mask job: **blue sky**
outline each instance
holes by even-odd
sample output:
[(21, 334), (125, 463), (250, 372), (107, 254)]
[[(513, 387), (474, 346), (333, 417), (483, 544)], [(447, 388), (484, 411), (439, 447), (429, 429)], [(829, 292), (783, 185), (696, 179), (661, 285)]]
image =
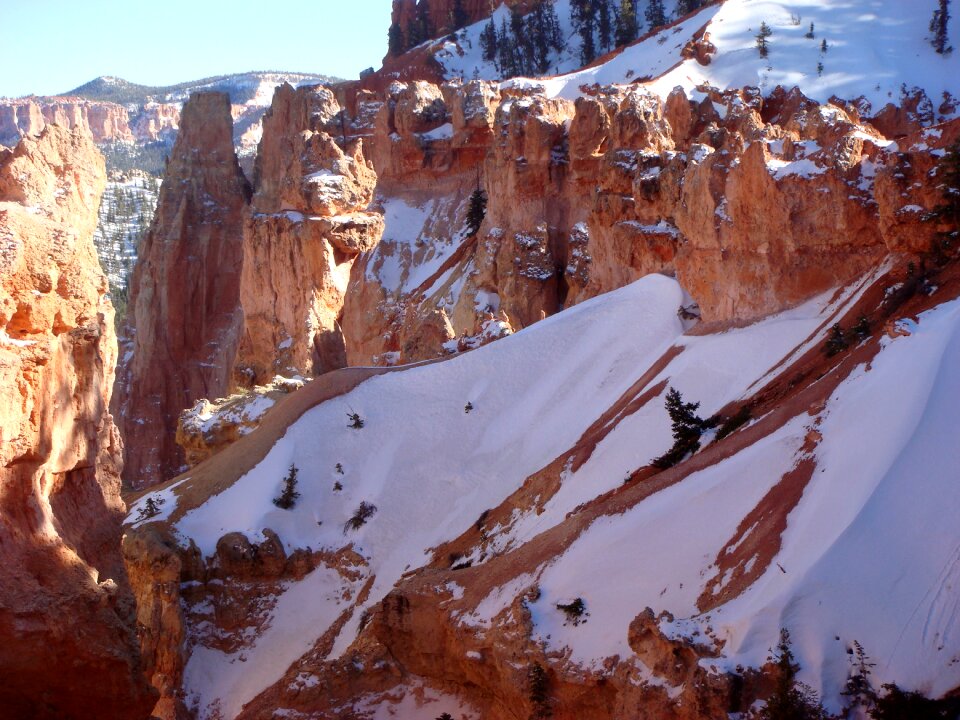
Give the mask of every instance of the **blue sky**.
[(324, 73), (354, 79), (366, 66), (378, 67), (386, 50), (391, 0), (229, 0), (155, 0), (151, 2), (107, 0), (0, 0), (0, 96), (16, 97), (28, 94), (54, 94), (67, 91), (101, 75), (112, 75), (149, 86), (171, 84), (214, 75), (255, 70), (279, 70)]

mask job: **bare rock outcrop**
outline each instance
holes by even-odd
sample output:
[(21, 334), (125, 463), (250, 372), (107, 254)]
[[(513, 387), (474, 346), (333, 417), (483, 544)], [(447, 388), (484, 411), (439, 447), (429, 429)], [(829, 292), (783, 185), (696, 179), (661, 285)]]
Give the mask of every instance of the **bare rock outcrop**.
[(56, 124), (69, 129), (80, 129), (90, 133), (96, 143), (143, 141), (154, 141), (168, 138), (178, 130), (180, 115), (179, 106), (175, 104), (148, 103), (133, 113), (126, 106), (111, 102), (91, 100), (75, 97), (30, 98), (0, 101), (0, 142), (15, 144), (19, 138), (40, 133), (47, 124)]
[(243, 215), (249, 196), (249, 186), (239, 166), (232, 143), (232, 126), (228, 96), (221, 93), (194, 94), (184, 107), (182, 127), (170, 159), (154, 220), (146, 237), (131, 285), (132, 356), (122, 367), (118, 408), (126, 448), (125, 477), (136, 488), (176, 475), (183, 464), (182, 452), (173, 439), (179, 413), (200, 399), (227, 395), (242, 321), (239, 308)]
[(0, 540), (5, 556), (0, 575), (0, 705), (6, 718), (146, 718), (154, 699), (142, 676), (134, 622), (133, 600), (118, 548), (125, 507), (120, 497), (120, 440), (109, 411), (116, 351), (112, 308), (92, 240), (100, 197), (106, 182), (104, 162), (88, 134), (48, 124), (37, 137), (23, 140), (13, 151), (0, 153), (0, 396), (3, 418), (0, 428)]
[(243, 231), (243, 270), (240, 295), (244, 325), (235, 371), (236, 384), (243, 386), (267, 383), (275, 374), (313, 376), (346, 365), (346, 354), (339, 319), (354, 260), (360, 253), (371, 250), (379, 240), (384, 224), (380, 214), (367, 212), (377, 178), (363, 153), (363, 139), (348, 139), (340, 106), (331, 92), (323, 87), (295, 89), (286, 84), (277, 90), (272, 107), (264, 119), (264, 132), (255, 168), (254, 193)]

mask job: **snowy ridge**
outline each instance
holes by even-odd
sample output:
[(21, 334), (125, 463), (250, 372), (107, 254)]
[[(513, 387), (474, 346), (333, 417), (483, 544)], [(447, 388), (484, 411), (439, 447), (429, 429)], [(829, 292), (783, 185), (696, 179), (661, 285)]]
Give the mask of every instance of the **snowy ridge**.
[[(888, 103), (899, 104), (905, 93), (922, 87), (936, 110), (947, 93), (956, 94), (957, 54), (939, 56), (930, 44), (928, 24), (938, 0), (922, 0), (908, 4), (898, 0), (862, 0), (846, 3), (826, 3), (821, 0), (730, 0), (705, 7), (682, 22), (661, 30), (593, 67), (579, 71), (579, 41), (569, 25), (569, 2), (557, 0), (555, 6), (569, 44), (556, 58), (550, 72), (558, 77), (507, 80), (514, 85), (541, 84), (551, 97), (577, 98), (581, 85), (641, 82), (663, 99), (678, 85), (690, 96), (698, 86), (705, 84), (721, 89), (756, 86), (766, 93), (778, 86), (799, 87), (806, 96), (825, 104), (833, 95), (851, 101), (863, 96), (874, 114)], [(485, 22), (468, 27), (459, 43), (446, 42), (435, 55), (450, 77), (499, 79), (497, 67), (481, 60), (479, 38)], [(703, 27), (717, 50), (706, 67), (693, 58), (684, 58), (681, 51)], [(756, 35), (763, 21), (773, 30), (768, 58), (762, 58), (756, 48)], [(950, 23), (950, 44), (960, 47), (960, 23)], [(498, 22), (510, 13), (502, 5), (494, 15)], [(938, 117), (951, 117), (955, 110), (946, 108)], [(669, 17), (673, 17), (674, 3), (665, 3)], [(813, 37), (807, 37), (813, 22)]]
[[(651, 370), (652, 398), (614, 424), (579, 467), (563, 470), (560, 486), (539, 512), (516, 510), (508, 523), (490, 529), (485, 551), (462, 560), (489, 563), (563, 522), (569, 513), (622, 485), (625, 477), (670, 447), (670, 431), (662, 400), (668, 385), (676, 386), (707, 415), (743, 397), (796, 349), (821, 345), (830, 321), (858, 301), (869, 282), (853, 286), (838, 297), (826, 295), (748, 327), (711, 335), (685, 336), (676, 312), (685, 295), (673, 279), (652, 276), (567, 310), (500, 342), (444, 362), (407, 368), (371, 378), (347, 394), (318, 405), (294, 422), (264, 458), (228, 488), (185, 513), (174, 513), (168, 495), (163, 509), (184, 544), (192, 540), (208, 557), (221, 536), (234, 530), (260, 541), (264, 527), (277, 532), (288, 551), (307, 547), (335, 552), (351, 544), (364, 560), (348, 589), (341, 575), (323, 566), (281, 590), (267, 629), (235, 654), (198, 645), (188, 662), (185, 685), (205, 719), (218, 706), (228, 719), (281, 676), (345, 612), (348, 616), (329, 657), (339, 657), (356, 638), (365, 609), (375, 606), (405, 574), (430, 562), (432, 549), (459, 536), (473, 525), (480, 509), (498, 507), (536, 472), (574, 448), (588, 427)], [(876, 679), (939, 694), (960, 684), (960, 601), (950, 589), (960, 573), (960, 544), (954, 527), (960, 504), (953, 468), (960, 466), (960, 451), (948, 436), (959, 418), (952, 400), (960, 390), (960, 301), (948, 301), (920, 315), (903, 336), (880, 339), (876, 356), (840, 381), (819, 410), (803, 407), (771, 433), (653, 493), (621, 514), (600, 514), (561, 554), (520, 574), (460, 617), (464, 627), (485, 633), (517, 596), (536, 584), (540, 598), (529, 603), (535, 634), (550, 649), (570, 648), (570, 662), (597, 669), (612, 655), (628, 658), (627, 626), (645, 607), (673, 613), (677, 621), (661, 624), (665, 633), (709, 635), (725, 641), (721, 657), (709, 662), (718, 670), (761, 665), (781, 626), (791, 629), (803, 680), (822, 692), (829, 707), (837, 710), (848, 667), (846, 648), (856, 638), (877, 661)], [(744, 556), (741, 570), (760, 572), (743, 590), (724, 595), (738, 570), (717, 567), (717, 560), (737, 551), (755, 528), (737, 534), (756, 507), (804, 462), (813, 460), (816, 469), (790, 513), (772, 561)], [(290, 512), (272, 505), (291, 463), (300, 468), (299, 501)], [(567, 624), (555, 604), (582, 597), (590, 614), (590, 625)], [(357, 530), (346, 526), (362, 502), (377, 508)], [(372, 582), (365, 602), (350, 607), (357, 587)], [(630, 573), (623, 572), (623, 548), (633, 548)], [(347, 427), (351, 411), (364, 418), (363, 429)], [(718, 597), (719, 604), (703, 613), (704, 593)]]

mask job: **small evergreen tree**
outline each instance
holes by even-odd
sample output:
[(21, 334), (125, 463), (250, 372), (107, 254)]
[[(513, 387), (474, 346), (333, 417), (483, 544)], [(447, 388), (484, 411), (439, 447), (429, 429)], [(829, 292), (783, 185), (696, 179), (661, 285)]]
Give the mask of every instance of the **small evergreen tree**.
[(685, 403), (679, 391), (671, 386), (665, 400), (665, 407), (671, 419), (671, 426), (674, 443), (673, 447), (664, 455), (653, 460), (653, 466), (664, 469), (674, 466), (688, 455), (696, 452), (700, 447), (700, 438), (703, 431), (716, 425), (719, 419), (715, 417), (705, 420), (695, 414), (701, 403)]
[(571, 22), (575, 32), (579, 35), (581, 43), (580, 53), (582, 65), (587, 65), (595, 59), (597, 54), (594, 34), (596, 26), (597, 0), (571, 0)]
[(756, 46), (761, 57), (764, 58), (768, 57), (769, 51), (769, 44), (768, 39), (773, 33), (770, 27), (765, 22), (761, 22), (760, 29), (756, 36)]
[(436, 718), (436, 720), (454, 720), (452, 716), (449, 713), (445, 712)]
[(138, 512), (137, 522), (152, 518), (156, 516), (160, 513), (160, 505), (164, 504), (165, 500), (163, 497), (157, 497), (156, 500), (153, 496), (149, 496), (145, 502), (144, 506), (139, 509)]
[(832, 327), (829, 335), (825, 343), (824, 350), (827, 357), (832, 357), (848, 348), (848, 343), (843, 330), (838, 322)]
[(615, 23), (615, 42), (618, 47), (632, 42), (639, 36), (639, 25), (635, 6), (633, 0), (621, 0)]
[(465, 414), (469, 414), (474, 408), (473, 403), (468, 401), (465, 406), (464, 409)]
[(651, 30), (666, 25), (667, 21), (663, 0), (648, 0), (648, 5), (645, 11), (645, 18)]
[(362, 429), (364, 426), (364, 420), (355, 412), (347, 413), (347, 415), (350, 420), (348, 427), (355, 429)]
[(949, 0), (939, 0), (939, 7), (933, 13), (930, 24), (930, 30), (932, 34), (931, 43), (938, 54), (945, 55), (950, 53), (953, 49), (949, 45), (948, 25), (949, 19)]
[(828, 51), (829, 47), (826, 38), (822, 39), (820, 50), (822, 54), (824, 54)]
[(471, 237), (476, 235), (480, 228), (486, 213), (487, 198), (485, 193), (478, 184), (471, 196), (469, 202), (469, 206), (466, 219), (467, 223), (468, 236)]
[(600, 48), (605, 52), (611, 50), (611, 42), (613, 38), (613, 20), (609, 0), (597, 0), (598, 4), (597, 15), (597, 29)]
[(808, 32), (804, 36), (808, 39), (812, 39), (815, 37), (815, 33), (814, 24), (815, 23), (811, 22), (809, 28)]
[(351, 518), (346, 521), (344, 528), (344, 534), (349, 530), (357, 530), (365, 524), (367, 520), (375, 514), (377, 510), (376, 506), (363, 500)]
[(769, 659), (776, 663), (777, 673), (774, 690), (760, 714), (761, 720), (825, 720), (826, 715), (815, 694), (812, 690), (796, 681), (796, 675), (799, 669), (791, 650), (789, 633), (785, 628), (780, 630), (780, 638), (775, 655)]
[(858, 707), (868, 711), (875, 706), (877, 696), (870, 680), (871, 668), (875, 666), (875, 663), (870, 662), (862, 646), (858, 641), (854, 641), (852, 648), (847, 651), (851, 654), (852, 670), (841, 694), (850, 698), (850, 705), (847, 709), (848, 711)]
[(483, 61), (494, 62), (498, 56), (498, 36), (496, 26), (492, 15), (489, 21), (482, 31), (480, 37), (480, 42)]
[(287, 475), (283, 481), (283, 488), (280, 495), (273, 499), (273, 503), (278, 507), (282, 509), (292, 509), (300, 495), (296, 490), (298, 470), (294, 464), (291, 464)]
[(517, 64), (515, 40), (507, 24), (506, 19), (503, 19), (497, 37), (497, 47), (499, 71), (503, 77), (512, 77), (518, 75), (520, 71)]

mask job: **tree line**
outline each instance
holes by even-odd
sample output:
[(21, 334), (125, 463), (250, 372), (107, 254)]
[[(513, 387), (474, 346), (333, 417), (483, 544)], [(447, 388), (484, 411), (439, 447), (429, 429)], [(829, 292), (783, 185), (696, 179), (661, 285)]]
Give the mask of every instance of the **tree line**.
[[(514, 6), (508, 19), (503, 17), (498, 27), (496, 20), (491, 16), (481, 33), (481, 50), (484, 61), (495, 63), (499, 73), (504, 77), (546, 73), (550, 68), (551, 53), (559, 53), (567, 42), (553, 0), (539, 0), (530, 12), (523, 14)], [(634, 41), (642, 34), (667, 24), (672, 20), (662, 0), (584, 0), (571, 0), (569, 24), (580, 43), (580, 61), (584, 66), (605, 53)], [(389, 55), (396, 56), (435, 36), (437, 28), (433, 26), (429, 0), (418, 0), (412, 19), (404, 29), (396, 22), (389, 28)], [(445, 27), (454, 32), (467, 24), (468, 18), (461, 0), (455, 0)], [(679, 0), (674, 14), (678, 19), (706, 5), (709, 0)]]

